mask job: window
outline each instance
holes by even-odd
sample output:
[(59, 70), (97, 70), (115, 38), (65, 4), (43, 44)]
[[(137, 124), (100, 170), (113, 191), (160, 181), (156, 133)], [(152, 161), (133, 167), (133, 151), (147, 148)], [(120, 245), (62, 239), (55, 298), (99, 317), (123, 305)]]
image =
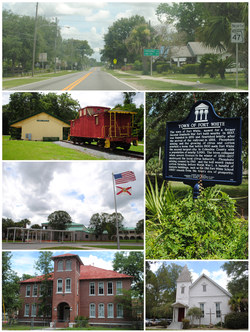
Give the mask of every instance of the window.
[(37, 295), (38, 286), (36, 285), (37, 284), (33, 285), (33, 297), (36, 297)]
[(104, 295), (104, 283), (103, 282), (99, 282), (98, 285), (98, 295)]
[(206, 292), (206, 285), (202, 285), (203, 287), (203, 292)]
[(90, 304), (90, 317), (95, 318), (95, 304)]
[(57, 282), (57, 293), (62, 293), (62, 279), (58, 279)]
[(58, 271), (63, 271), (63, 261), (59, 261), (58, 264)]
[(113, 293), (113, 283), (112, 282), (108, 282), (107, 285), (108, 291), (108, 295), (112, 295)]
[(25, 309), (24, 316), (28, 317), (29, 315), (29, 304), (25, 304)]
[(44, 285), (40, 285), (40, 291), (39, 296), (42, 296), (44, 292), (44, 288), (45, 286)]
[(220, 303), (216, 303), (216, 318), (220, 318), (221, 316)]
[(95, 119), (95, 124), (98, 125), (98, 116), (96, 116)]
[(79, 286), (79, 280), (77, 280), (77, 294), (78, 296)]
[(77, 303), (77, 317), (78, 315), (78, 301)]
[(98, 305), (98, 318), (104, 318), (105, 317), (104, 314), (104, 303), (103, 305), (102, 303)]
[(32, 317), (36, 317), (36, 305), (34, 304), (32, 304), (31, 309), (31, 315)]
[(117, 318), (123, 318), (123, 306), (121, 304), (117, 304)]
[(67, 260), (66, 263), (66, 269), (67, 271), (71, 271), (71, 260)]
[(114, 318), (113, 305), (111, 302), (109, 305), (108, 303), (108, 318)]
[(30, 297), (31, 293), (30, 295), (31, 290), (31, 286), (29, 285), (27, 285), (26, 288), (26, 297)]
[(116, 286), (116, 294), (121, 295), (122, 293), (122, 282), (121, 281), (117, 281)]
[(90, 295), (95, 295), (95, 284), (96, 283), (92, 282), (90, 284)]
[(65, 292), (67, 293), (71, 293), (71, 280), (72, 279), (68, 278), (65, 280)]
[(200, 303), (200, 308), (202, 312), (201, 317), (202, 318), (204, 318), (204, 303)]
[(183, 285), (181, 288), (181, 294), (184, 294), (185, 288)]

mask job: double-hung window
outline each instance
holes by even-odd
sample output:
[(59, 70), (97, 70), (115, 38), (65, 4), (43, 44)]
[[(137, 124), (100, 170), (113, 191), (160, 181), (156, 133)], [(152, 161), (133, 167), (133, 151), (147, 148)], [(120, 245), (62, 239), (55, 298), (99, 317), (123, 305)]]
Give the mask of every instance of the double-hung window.
[(95, 295), (95, 283), (94, 282), (90, 282), (90, 295)]
[(25, 304), (25, 307), (24, 316), (27, 317), (29, 316), (29, 304)]
[(119, 318), (123, 318), (123, 308), (122, 304), (117, 304), (117, 317)]
[(113, 295), (113, 282), (108, 282), (107, 285), (107, 294), (109, 295)]
[(32, 286), (28, 285), (26, 287), (26, 297), (30, 297), (31, 293), (31, 287)]
[(66, 278), (65, 283), (65, 293), (71, 293), (71, 279), (70, 278)]
[(58, 279), (57, 282), (57, 293), (62, 293), (63, 289), (63, 283), (62, 279)]
[(216, 318), (220, 318), (221, 316), (220, 303), (216, 303)]
[(71, 260), (67, 260), (66, 263), (66, 269), (67, 271), (71, 271)]
[(95, 304), (91, 303), (90, 306), (90, 316), (91, 318), (95, 318)]
[(104, 295), (104, 283), (103, 282), (99, 282), (98, 285), (98, 295)]
[(116, 284), (116, 293), (117, 295), (121, 295), (122, 293), (122, 281), (117, 281)]
[(108, 305), (108, 318), (114, 318), (114, 314), (113, 305), (114, 304), (110, 303)]

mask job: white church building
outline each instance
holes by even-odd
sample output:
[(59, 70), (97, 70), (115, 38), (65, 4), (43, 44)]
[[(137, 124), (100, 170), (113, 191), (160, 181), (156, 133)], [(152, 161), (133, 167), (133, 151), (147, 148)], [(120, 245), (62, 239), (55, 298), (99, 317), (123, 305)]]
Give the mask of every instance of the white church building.
[(189, 271), (186, 264), (177, 280), (176, 302), (172, 304), (173, 308), (173, 322), (181, 322), (183, 318), (191, 319), (187, 315), (188, 310), (194, 306), (199, 307), (202, 311), (202, 315), (200, 319), (194, 319), (193, 323), (196, 325), (203, 325), (216, 324), (219, 322), (223, 321), (226, 314), (230, 313), (230, 308), (228, 302), (232, 296), (229, 292), (224, 289), (210, 278), (203, 273), (196, 281), (192, 283)]

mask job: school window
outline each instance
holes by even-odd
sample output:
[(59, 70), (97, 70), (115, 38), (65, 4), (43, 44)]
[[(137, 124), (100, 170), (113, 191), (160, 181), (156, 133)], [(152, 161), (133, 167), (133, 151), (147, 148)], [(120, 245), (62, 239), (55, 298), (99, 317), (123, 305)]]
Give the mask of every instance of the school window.
[(72, 279), (68, 278), (65, 280), (65, 292), (67, 293), (71, 293), (71, 280)]
[(123, 306), (121, 304), (117, 304), (117, 318), (123, 318)]
[(98, 295), (104, 295), (104, 283), (103, 282), (99, 282), (98, 285)]
[(40, 292), (39, 296), (43, 296), (44, 290), (45, 285), (44, 287), (44, 285), (40, 285)]
[(201, 313), (201, 318), (204, 318), (204, 303), (200, 303), (200, 307), (202, 314)]
[(36, 317), (36, 305), (32, 304), (31, 309), (31, 315), (32, 317)]
[(59, 261), (58, 264), (58, 271), (63, 271), (63, 261)]
[(35, 285), (33, 285), (33, 297), (36, 297), (37, 295), (37, 291), (38, 287), (35, 283)]
[(108, 282), (107, 285), (108, 291), (108, 295), (112, 295), (113, 293), (113, 283), (112, 282)]
[(121, 281), (117, 281), (116, 286), (116, 294), (121, 295), (122, 293), (122, 282)]
[(57, 282), (57, 293), (62, 293), (62, 279), (58, 279)]
[(78, 296), (79, 286), (79, 280), (77, 280), (77, 294)]
[(90, 304), (90, 316), (91, 318), (95, 318), (95, 304)]
[(26, 288), (26, 297), (30, 297), (31, 293), (30, 295), (31, 290), (31, 286), (29, 285), (27, 285)]
[(104, 303), (103, 305), (102, 303), (98, 305), (98, 318), (104, 318)]
[(66, 269), (67, 271), (71, 271), (71, 260), (67, 260), (66, 263)]
[(90, 284), (90, 295), (95, 295), (95, 284), (96, 283), (92, 282)]
[(216, 318), (220, 318), (221, 316), (220, 303), (216, 303)]
[(25, 304), (25, 309), (24, 316), (28, 317), (29, 315), (29, 304)]
[(114, 318), (114, 314), (113, 305), (111, 302), (109, 305), (108, 303), (108, 318)]

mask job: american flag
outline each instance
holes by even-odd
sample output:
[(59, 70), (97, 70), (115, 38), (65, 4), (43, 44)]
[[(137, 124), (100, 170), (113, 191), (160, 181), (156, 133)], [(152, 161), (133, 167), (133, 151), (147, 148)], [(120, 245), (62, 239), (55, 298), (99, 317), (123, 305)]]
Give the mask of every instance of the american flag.
[(127, 171), (122, 173), (116, 174), (114, 174), (114, 177), (116, 185), (125, 183), (135, 181), (136, 179), (134, 172), (130, 171)]

